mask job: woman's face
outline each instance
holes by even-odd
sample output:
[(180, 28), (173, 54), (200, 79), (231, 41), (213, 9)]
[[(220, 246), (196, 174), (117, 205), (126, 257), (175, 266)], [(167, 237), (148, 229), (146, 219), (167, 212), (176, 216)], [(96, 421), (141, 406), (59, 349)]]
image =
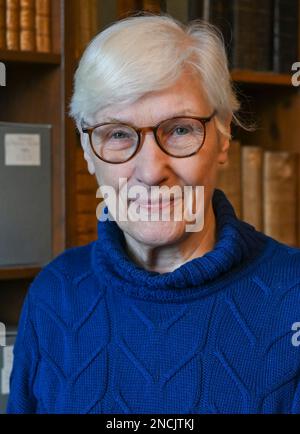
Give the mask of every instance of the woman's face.
[[(211, 197), (216, 184), (216, 180), (218, 165), (226, 161), (229, 141), (217, 131), (214, 117), (206, 126), (206, 139), (201, 149), (194, 155), (184, 158), (175, 158), (164, 153), (158, 146), (152, 133), (148, 130), (143, 137), (140, 150), (131, 160), (121, 164), (111, 164), (100, 160), (90, 150), (86, 157), (89, 162), (89, 166), (95, 173), (99, 186), (112, 186), (117, 195), (119, 205), (120, 191), (119, 178), (127, 178), (127, 191), (134, 186), (144, 187), (150, 194), (152, 186), (167, 187), (179, 186), (184, 193), (184, 186), (204, 186), (204, 226), (205, 224), (206, 211), (211, 204)], [(161, 121), (179, 115), (206, 117), (210, 116), (213, 111), (207, 100), (195, 75), (185, 71), (176, 83), (163, 91), (148, 93), (131, 105), (124, 107), (111, 106), (103, 111), (97, 113), (94, 117), (93, 124), (105, 122), (108, 117), (116, 118), (124, 123), (129, 123), (139, 127), (155, 125)], [(136, 240), (150, 246), (169, 245), (180, 241), (187, 233), (185, 220), (177, 221), (173, 218), (168, 221), (154, 221), (144, 218), (140, 221), (122, 221), (116, 216), (117, 224), (123, 231)], [(147, 215), (151, 212), (155, 213), (156, 209), (153, 204), (153, 208), (140, 208), (142, 215)], [(172, 218), (172, 201), (169, 205)], [(132, 201), (128, 200), (127, 205), (132, 205)], [(110, 211), (110, 203), (106, 202)], [(227, 126), (229, 131), (230, 119)]]

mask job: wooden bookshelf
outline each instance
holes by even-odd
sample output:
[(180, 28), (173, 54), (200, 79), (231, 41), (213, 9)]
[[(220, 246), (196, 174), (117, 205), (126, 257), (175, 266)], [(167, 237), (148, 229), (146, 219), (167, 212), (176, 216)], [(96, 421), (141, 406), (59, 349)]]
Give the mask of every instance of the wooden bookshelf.
[(59, 65), (61, 62), (61, 55), (56, 53), (29, 52), (25, 51), (4, 50), (0, 50), (0, 61), (4, 62), (21, 63), (44, 64)]
[[(0, 106), (6, 108), (0, 112), (0, 121), (39, 124), (50, 124), (52, 128), (52, 159), (51, 163), (52, 167), (52, 256), (55, 257), (66, 249), (66, 214), (65, 210), (66, 190), (65, 143), (69, 143), (73, 139), (68, 136), (67, 122), (68, 104), (71, 90), (73, 73), (72, 64), (73, 52), (67, 44), (68, 38), (64, 38), (69, 30), (73, 4), (72, 0), (51, 0), (51, 52), (39, 52), (0, 50), (0, 61), (5, 63), (7, 82), (6, 87), (0, 87)], [(17, 322), (24, 297), (31, 282), (43, 266), (39, 264), (27, 266), (0, 267), (0, 320), (9, 325)], [(72, 24), (72, 29), (76, 28)]]
[(260, 71), (240, 70), (232, 70), (231, 73), (232, 79), (236, 82), (253, 84), (262, 85), (270, 85), (291, 86), (291, 74), (281, 74), (277, 73)]
[(0, 280), (4, 280), (23, 279), (27, 279), (34, 278), (41, 269), (41, 267), (37, 266), (32, 266), (24, 267), (26, 266), (22, 266), (18, 267), (14, 267), (0, 268)]

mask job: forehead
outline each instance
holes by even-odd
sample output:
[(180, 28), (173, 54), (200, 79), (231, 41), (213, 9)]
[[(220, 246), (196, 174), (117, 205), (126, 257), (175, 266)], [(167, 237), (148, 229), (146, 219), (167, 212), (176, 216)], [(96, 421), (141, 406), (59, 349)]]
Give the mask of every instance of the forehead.
[(98, 112), (95, 117), (95, 121), (102, 122), (115, 120), (132, 123), (142, 126), (143, 124), (156, 123), (164, 119), (182, 115), (208, 116), (210, 109), (208, 102), (200, 81), (195, 75), (189, 74), (183, 74), (177, 82), (167, 88), (157, 91), (152, 91), (147, 93), (131, 104), (125, 105), (120, 104), (110, 106), (105, 109)]

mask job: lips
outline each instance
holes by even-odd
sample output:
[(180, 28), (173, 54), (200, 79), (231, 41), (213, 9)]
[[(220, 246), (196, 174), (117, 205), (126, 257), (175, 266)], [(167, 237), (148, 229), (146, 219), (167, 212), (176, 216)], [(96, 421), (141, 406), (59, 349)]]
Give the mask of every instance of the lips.
[[(162, 209), (173, 205), (175, 201), (179, 200), (181, 198), (178, 198), (174, 199), (173, 197), (169, 199), (171, 200), (163, 201), (151, 201), (151, 199), (148, 200), (148, 202), (141, 202), (138, 200), (134, 200), (134, 203), (139, 206), (146, 209)], [(129, 201), (132, 202), (132, 201), (133, 200)]]

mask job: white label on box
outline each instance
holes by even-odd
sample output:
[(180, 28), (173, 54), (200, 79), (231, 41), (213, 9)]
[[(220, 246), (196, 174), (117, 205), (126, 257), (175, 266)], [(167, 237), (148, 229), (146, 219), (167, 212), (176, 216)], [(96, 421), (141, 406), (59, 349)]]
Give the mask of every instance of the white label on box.
[(41, 166), (41, 138), (39, 134), (15, 134), (7, 133), (5, 135), (4, 144), (5, 166)]
[(9, 387), (10, 375), (12, 370), (13, 364), (13, 346), (11, 345), (3, 348), (3, 366), (1, 374), (1, 393), (7, 395), (9, 394)]

